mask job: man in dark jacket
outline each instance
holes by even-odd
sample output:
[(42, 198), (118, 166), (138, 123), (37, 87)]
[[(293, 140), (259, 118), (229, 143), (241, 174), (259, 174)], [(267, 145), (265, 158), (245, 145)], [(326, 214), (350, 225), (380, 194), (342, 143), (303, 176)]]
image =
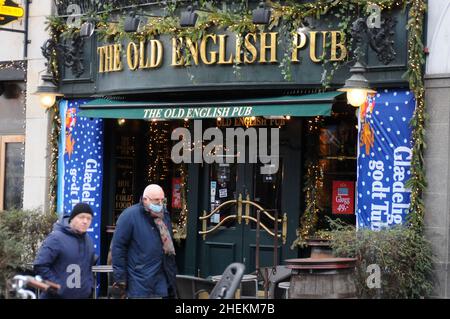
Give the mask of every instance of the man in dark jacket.
[(112, 260), (114, 276), (114, 288), (120, 290), (130, 298), (159, 298), (176, 297), (176, 273), (175, 252), (172, 237), (172, 228), (169, 213), (164, 206), (164, 192), (160, 186), (153, 184), (146, 187), (144, 191), (142, 201), (124, 210), (118, 219), (112, 242)]
[(52, 281), (62, 286), (55, 296), (55, 294), (42, 293), (40, 298), (47, 299), (56, 298), (79, 299), (90, 298), (93, 287), (93, 277), (91, 269), (95, 260), (94, 249), (93, 244), (88, 234), (86, 233), (92, 221), (93, 213), (91, 208), (88, 204), (82, 203), (78, 203), (74, 207), (70, 215), (62, 218), (54, 226), (53, 230), (45, 240), (40, 248), (34, 263), (34, 269), (37, 275), (40, 275), (43, 279)]

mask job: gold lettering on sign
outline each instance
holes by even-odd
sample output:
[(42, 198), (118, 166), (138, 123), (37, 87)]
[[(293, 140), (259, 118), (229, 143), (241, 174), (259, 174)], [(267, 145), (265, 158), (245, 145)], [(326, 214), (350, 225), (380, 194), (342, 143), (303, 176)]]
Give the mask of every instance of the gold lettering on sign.
[[(266, 57), (266, 50), (269, 49), (270, 54), (270, 58), (269, 62), (272, 63), (276, 63), (277, 61), (276, 54), (277, 56), (277, 34), (278, 33), (274, 32), (269, 33), (261, 32), (260, 35), (260, 63), (265, 63), (267, 62)], [(270, 35), (270, 43), (268, 46), (267, 43), (267, 35)]]
[[(144, 41), (142, 39), (139, 44), (139, 69), (147, 69), (159, 67), (162, 63), (163, 52), (163, 48), (162, 43), (158, 40), (152, 39), (154, 40), (150, 40), (148, 44)], [(148, 47), (150, 47), (150, 52), (148, 52)], [(132, 64), (134, 67), (134, 60)]]
[(148, 60), (149, 59), (145, 60), (146, 56), (145, 51), (145, 44), (144, 40), (141, 40), (139, 43), (139, 69), (143, 69), (150, 68), (150, 65)]
[(108, 66), (108, 72), (109, 72), (113, 71), (114, 57), (114, 45), (109, 45), (107, 48), (107, 54), (105, 58), (105, 64), (109, 65)]
[(305, 33), (301, 32), (300, 33), (296, 33), (294, 34), (293, 43), (293, 49), (292, 53), (291, 62), (300, 62), (298, 56), (298, 50), (303, 48), (306, 44), (307, 40), (307, 37)]
[[(237, 35), (231, 36), (227, 34), (206, 34), (200, 39), (194, 41), (188, 37), (171, 38), (171, 66), (178, 67), (203, 64), (208, 65), (254, 64), (277, 63), (278, 47), (278, 32), (261, 32), (259, 33), (249, 33), (244, 36)], [(292, 63), (299, 63), (308, 56), (308, 45), (309, 47), (309, 57), (312, 62), (319, 63), (326, 57), (333, 62), (345, 60), (348, 55), (345, 34), (340, 31), (311, 31), (293, 33), (292, 51), (288, 52)], [(126, 44), (126, 62), (129, 70), (146, 70), (160, 67), (164, 59), (164, 47), (162, 42), (157, 39), (136, 41), (132, 41)], [(98, 73), (123, 71), (125, 63), (122, 59), (122, 48), (125, 44), (118, 43), (97, 47), (98, 62)]]
[(130, 70), (136, 70), (138, 66), (139, 60), (139, 52), (137, 46), (134, 42), (130, 42), (127, 47), (127, 60), (128, 66)]
[(158, 40), (152, 40), (150, 41), (151, 49), (151, 57), (150, 67), (153, 68), (159, 67), (162, 65), (163, 57), (164, 52), (162, 43)]
[(172, 38), (172, 66), (183, 66), (185, 62), (184, 59), (184, 58), (181, 52), (181, 48), (183, 44), (183, 38)]
[(212, 39), (212, 40), (215, 45), (217, 39), (216, 35), (210, 34), (209, 34), (204, 37), (203, 37), (201, 42), (200, 45), (200, 55), (203, 63), (207, 65), (210, 65), (216, 63), (217, 59), (217, 51), (211, 51), (210, 54), (210, 59), (208, 59), (207, 54), (207, 47), (208, 39)]
[[(331, 56), (330, 60), (333, 61), (340, 61), (344, 60), (347, 55), (347, 50), (344, 44), (345, 44), (345, 34), (341, 31), (331, 31)], [(341, 55), (337, 58), (337, 48), (341, 49), (340, 50)], [(337, 38), (338, 34), (340, 37), (341, 42), (337, 42)]]
[(121, 71), (123, 67), (121, 59), (121, 51), (122, 49), (121, 44), (110, 45), (104, 46), (97, 48), (98, 55), (99, 59), (99, 68), (98, 73), (110, 72)]
[(122, 45), (120, 44), (115, 44), (114, 47), (114, 56), (113, 71), (119, 71), (123, 70), (122, 60), (121, 59)]
[(242, 63), (241, 56), (242, 45), (241, 40), (241, 35), (238, 35), (236, 39), (235, 57), (235, 64), (240, 64)]
[(282, 126), (286, 125), (286, 119), (266, 119), (262, 117), (239, 117), (237, 118), (222, 118), (216, 122), (217, 127), (229, 127), (233, 126), (237, 127), (241, 126), (250, 127), (254, 127), (277, 126)]
[[(192, 42), (192, 40), (188, 38), (187, 37), (186, 42), (195, 65), (198, 65), (199, 59), (199, 54), (198, 43), (196, 42)], [(191, 65), (189, 64), (191, 63), (187, 64), (185, 65)]]
[(253, 43), (250, 42), (250, 38), (253, 38), (253, 41), (256, 42), (256, 34), (254, 33), (250, 33), (245, 36), (244, 43), (245, 49), (248, 50), (249, 53), (251, 53), (252, 57), (253, 58), (249, 59), (248, 55), (244, 53), (244, 62), (250, 64), (255, 62), (257, 58), (257, 50)]
[(233, 56), (232, 53), (227, 61), (226, 59), (226, 43), (227, 35), (218, 35), (219, 39), (219, 59), (218, 64), (232, 64), (233, 62)]
[(105, 47), (98, 47), (97, 50), (99, 61), (99, 66), (98, 71), (99, 73), (103, 73), (105, 72), (104, 65), (104, 61)]
[[(321, 61), (320, 58), (317, 57), (316, 50), (316, 37), (318, 32), (317, 31), (313, 31), (309, 33), (310, 35), (310, 58), (313, 62), (317, 62), (316, 63)], [(321, 31), (322, 35), (322, 54), (326, 53), (325, 52), (326, 42), (326, 36), (328, 32), (326, 31)]]

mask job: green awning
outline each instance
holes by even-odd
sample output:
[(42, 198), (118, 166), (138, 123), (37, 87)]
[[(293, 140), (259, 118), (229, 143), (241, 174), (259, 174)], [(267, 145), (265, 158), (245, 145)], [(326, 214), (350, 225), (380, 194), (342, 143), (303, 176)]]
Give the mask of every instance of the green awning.
[(226, 118), (260, 116), (291, 116), (295, 117), (326, 116), (331, 116), (331, 109), (336, 97), (344, 93), (336, 91), (298, 96), (285, 96), (266, 98), (219, 101), (183, 102), (132, 102), (102, 99), (97, 99), (80, 106), (81, 109), (79, 115), (84, 117), (105, 118), (144, 119), (161, 119), (165, 120), (172, 119), (196, 119), (215, 118), (219, 117)]

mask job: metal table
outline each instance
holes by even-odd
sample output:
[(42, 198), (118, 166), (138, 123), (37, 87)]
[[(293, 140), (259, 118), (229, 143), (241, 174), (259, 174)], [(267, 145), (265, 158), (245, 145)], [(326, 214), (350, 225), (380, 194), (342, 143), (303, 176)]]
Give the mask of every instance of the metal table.
[(92, 267), (92, 271), (94, 278), (94, 293), (93, 298), (96, 299), (97, 299), (97, 274), (100, 273), (111, 273), (113, 272), (113, 268), (112, 265), (97, 265)]

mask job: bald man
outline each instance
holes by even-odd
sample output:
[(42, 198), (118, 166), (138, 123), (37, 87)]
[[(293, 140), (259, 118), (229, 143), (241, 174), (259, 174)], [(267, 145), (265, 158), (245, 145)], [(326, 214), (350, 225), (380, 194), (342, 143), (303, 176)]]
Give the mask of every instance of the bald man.
[(118, 219), (112, 242), (112, 259), (114, 283), (112, 288), (123, 298), (167, 298), (176, 297), (176, 276), (175, 251), (172, 239), (172, 231), (169, 213), (165, 207), (165, 198), (163, 189), (159, 185), (151, 184), (146, 187), (140, 202), (124, 210)]

